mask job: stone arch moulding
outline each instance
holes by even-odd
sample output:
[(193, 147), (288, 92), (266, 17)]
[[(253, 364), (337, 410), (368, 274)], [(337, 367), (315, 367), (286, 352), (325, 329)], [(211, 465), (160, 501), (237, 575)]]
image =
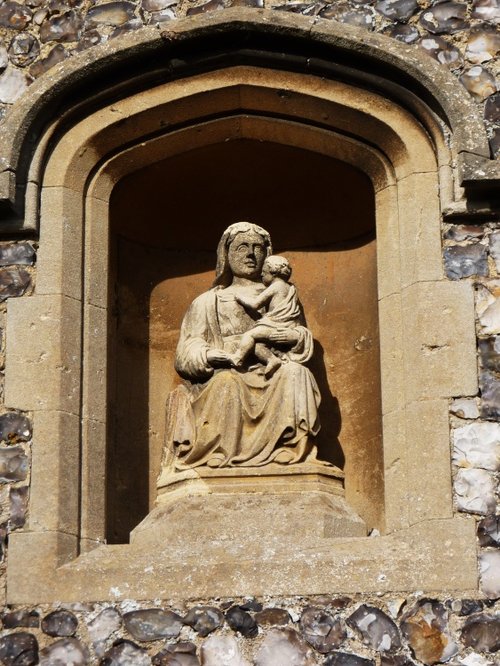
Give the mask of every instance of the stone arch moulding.
[[(448, 398), (458, 395), (474, 395), (477, 391), (472, 287), (443, 280), (440, 238), (441, 209), (455, 216), (472, 207), (477, 215), (497, 176), (488, 159), (484, 134), (472, 109), (454, 87), (457, 83), (428, 62), (419, 70), (416, 54), (386, 39), (342, 28), (342, 37), (334, 24), (319, 28), (303, 17), (270, 17), (265, 11), (228, 11), (225, 16), (179, 22), (163, 37), (148, 29), (133, 37), (123, 51), (101, 48), (103, 72), (166, 48), (171, 70), (178, 58), (186, 67), (167, 77), (150, 65), (127, 85), (120, 83), (107, 95), (68, 108), (52, 126), (44, 121), (48, 108), (89, 76), (99, 80), (99, 69), (81, 56), (81, 70), (71, 62), (59, 67), (55, 87), (42, 90), (35, 111), (15, 110), (11, 122), (23, 120), (9, 149), (4, 202), (20, 212), (16, 190), (24, 195), (26, 228), (34, 231), (39, 198), (40, 240), (36, 295), (8, 303), (6, 405), (33, 412), (34, 435), (29, 524), (24, 532), (12, 534), (9, 548), (8, 597), (10, 603), (118, 598), (202, 597), (223, 595), (231, 578), (233, 594), (316, 594), (331, 591), (476, 590), (477, 578), (473, 520), (453, 514), (449, 452)], [(328, 539), (311, 555), (310, 550), (263, 555), (236, 561), (208, 557), (203, 565), (189, 552), (169, 556), (168, 543), (163, 551), (133, 538), (129, 545), (103, 544), (106, 410), (106, 325), (109, 303), (107, 282), (109, 199), (116, 183), (136, 169), (195, 147), (243, 137), (292, 145), (340, 159), (364, 171), (372, 181), (376, 198), (379, 309), (381, 345), (385, 524), (382, 537)], [(196, 65), (187, 58), (190, 41), (218, 39), (226, 29), (228, 49), (223, 62), (206, 55)], [(300, 40), (318, 45), (317, 71), (294, 54)], [(229, 54), (242, 31), (255, 37), (248, 51)], [(426, 93), (424, 69), (446, 79), (448, 93), (429, 76)], [(468, 128), (461, 127), (452, 105), (471, 118)], [(462, 565), (456, 572), (449, 572), (450, 555)], [(27, 142), (38, 130), (38, 140), (31, 151)], [(291, 56), (273, 61), (277, 51)], [(318, 75), (329, 63), (330, 76)], [(339, 64), (350, 53), (349, 68)], [(450, 546), (442, 553), (443, 534)], [(20, 224), (12, 214), (7, 225)]]

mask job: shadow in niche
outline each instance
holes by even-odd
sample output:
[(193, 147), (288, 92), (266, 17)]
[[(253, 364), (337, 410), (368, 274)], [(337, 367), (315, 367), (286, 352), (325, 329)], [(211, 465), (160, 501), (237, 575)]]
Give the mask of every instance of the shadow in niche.
[(329, 385), (324, 359), (324, 349), (320, 342), (315, 339), (313, 356), (307, 365), (316, 379), (321, 395), (321, 401), (319, 412), (321, 427), (317, 437), (318, 458), (329, 462), (342, 469), (345, 462), (345, 457), (339, 439), (341, 428), (341, 413), (338, 399), (332, 395)]
[[(115, 287), (113, 317), (110, 322), (109, 338), (112, 342), (113, 356), (108, 364), (109, 386), (108, 446), (106, 500), (106, 538), (108, 543), (127, 543), (132, 529), (150, 512), (150, 441), (152, 425), (150, 421), (150, 373), (155, 354), (167, 356), (163, 361), (165, 373), (173, 375), (173, 357), (178, 335), (178, 329), (184, 313), (192, 299), (189, 290), (187, 297), (182, 289), (174, 290), (180, 301), (176, 312), (166, 303), (160, 315), (151, 308), (151, 296), (157, 286), (163, 283), (189, 277), (200, 282), (199, 294), (209, 288), (213, 278), (214, 252), (176, 252), (139, 244), (119, 236), (115, 237), (114, 260)], [(151, 332), (158, 324), (164, 331), (168, 340), (160, 339)], [(165, 403), (168, 391), (161, 391)], [(204, 281), (198, 278), (203, 275), (210, 276)]]

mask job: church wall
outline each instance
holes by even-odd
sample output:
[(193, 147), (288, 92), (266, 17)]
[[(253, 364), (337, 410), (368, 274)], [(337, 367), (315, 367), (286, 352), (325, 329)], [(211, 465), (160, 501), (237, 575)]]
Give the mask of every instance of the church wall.
[[(476, 520), (479, 587), (470, 595), (406, 593), (352, 594), (291, 597), (264, 594), (252, 600), (234, 597), (229, 580), (227, 593), (219, 598), (162, 601), (129, 599), (115, 602), (45, 604), (6, 606), (4, 575), (0, 590), (3, 606), (0, 657), (7, 664), (24, 649), (26, 664), (37, 664), (37, 644), (41, 650), (41, 663), (53, 664), (57, 654), (76, 663), (97, 663), (106, 655), (110, 664), (139, 664), (148, 664), (166, 643), (183, 652), (177, 664), (197, 664), (182, 641), (192, 642), (202, 663), (212, 666), (256, 664), (263, 666), (282, 664), (341, 664), (345, 666), (402, 666), (441, 663), (469, 666), (495, 666), (500, 655), (500, 539), (499, 535), (500, 403), (500, 224), (494, 206), (464, 224), (456, 213), (448, 211), (442, 226), (443, 271), (450, 281), (473, 284), (475, 293), (478, 378), (480, 390), (477, 395), (457, 395), (449, 404), (454, 505), (457, 515), (471, 516)], [(275, 3), (276, 11), (298, 13), (324, 21), (336, 20), (384, 34), (421, 49), (453, 72), (483, 114), (493, 156), (500, 150), (499, 28), (500, 8), (493, 0), (450, 3), (406, 2)], [(77, 53), (146, 25), (168, 32), (170, 22), (177, 18), (223, 11), (231, 3), (221, 0), (199, 2), (151, 0), (96, 3), (29, 0), (23, 4), (5, 0), (0, 5), (0, 68), (0, 110), (5, 115), (34, 78), (51, 77), (51, 70)], [(0, 406), (0, 537), (2, 544), (2, 574), (8, 560), (8, 534), (24, 529), (29, 496), (32, 434), (31, 412)], [(38, 238), (13, 236), (0, 241), (0, 379), (3, 383), (6, 343), (5, 324), (7, 299), (29, 299), (36, 291)], [(171, 611), (183, 618), (193, 609), (207, 605), (213, 608), (206, 627), (183, 624)], [(158, 609), (148, 614), (156, 629), (146, 628), (139, 609)], [(232, 6), (260, 7), (259, 0), (234, 1)], [(17, 340), (8, 340), (11, 347), (23, 345), (23, 330), (16, 330)], [(176, 663), (165, 655), (152, 663)], [(461, 567), (450, 557), (450, 571)], [(209, 637), (204, 635), (212, 622), (216, 625)], [(261, 607), (279, 609), (263, 614)], [(223, 651), (234, 651), (226, 662)], [(425, 434), (421, 422), (413, 424)], [(40, 556), (33, 547), (31, 558)], [(451, 546), (442, 542), (443, 552)], [(373, 622), (362, 618), (372, 614)]]

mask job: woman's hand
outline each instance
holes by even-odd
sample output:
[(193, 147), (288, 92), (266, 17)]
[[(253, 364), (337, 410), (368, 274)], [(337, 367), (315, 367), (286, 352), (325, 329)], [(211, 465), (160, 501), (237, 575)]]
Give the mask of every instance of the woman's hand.
[(234, 365), (229, 354), (222, 350), (218, 349), (211, 349), (207, 351), (207, 361), (210, 366), (215, 368), (218, 367), (226, 367)]
[(279, 344), (287, 344), (292, 346), (296, 344), (299, 340), (300, 336), (296, 330), (289, 328), (283, 327), (276, 330), (269, 334), (269, 340), (274, 343)]

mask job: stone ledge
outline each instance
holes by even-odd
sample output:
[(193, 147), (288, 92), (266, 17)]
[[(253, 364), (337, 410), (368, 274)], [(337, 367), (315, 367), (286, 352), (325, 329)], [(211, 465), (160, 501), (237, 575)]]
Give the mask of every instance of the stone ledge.
[[(453, 519), (428, 521), (386, 536), (377, 537), (302, 539), (293, 547), (273, 544), (272, 549), (258, 539), (242, 544), (204, 542), (203, 558), (191, 549), (191, 543), (173, 545), (167, 541), (146, 547), (138, 543), (114, 546), (101, 546), (59, 568), (49, 556), (50, 544), (45, 550), (40, 542), (53, 539), (53, 534), (13, 533), (9, 547), (8, 604), (27, 603), (115, 600), (131, 598), (140, 599), (187, 599), (226, 596), (229, 590), (233, 596), (278, 595), (283, 596), (329, 594), (334, 590), (336, 594), (401, 592), (419, 590), (423, 593), (456, 592), (476, 596), (478, 588), (474, 519), (458, 517)], [(38, 552), (37, 565), (33, 563), (32, 552)]]

